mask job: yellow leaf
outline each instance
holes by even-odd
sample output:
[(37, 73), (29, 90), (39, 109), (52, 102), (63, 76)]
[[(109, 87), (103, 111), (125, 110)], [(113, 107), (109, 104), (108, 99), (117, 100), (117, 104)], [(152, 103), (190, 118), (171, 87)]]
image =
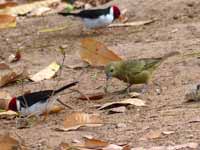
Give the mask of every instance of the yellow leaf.
[(30, 76), (30, 79), (33, 81), (38, 82), (46, 79), (50, 79), (55, 76), (55, 75), (60, 68), (60, 65), (55, 62), (52, 63), (48, 66), (42, 70), (35, 74)]
[(123, 59), (120, 57), (112, 51), (110, 50), (102, 43), (90, 38), (86, 38), (81, 41), (83, 49), (80, 53), (81, 58), (90, 64), (90, 65), (95, 66), (104, 66), (112, 61), (119, 61)]

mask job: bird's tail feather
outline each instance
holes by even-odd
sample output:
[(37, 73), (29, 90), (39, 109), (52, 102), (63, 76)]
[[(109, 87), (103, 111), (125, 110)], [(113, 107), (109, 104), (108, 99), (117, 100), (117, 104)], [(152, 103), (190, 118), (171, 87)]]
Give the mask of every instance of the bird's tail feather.
[(179, 53), (181, 52), (175, 51), (165, 54), (162, 58), (162, 62), (163, 61), (169, 58), (170, 57), (177, 55), (181, 54)]
[(54, 91), (54, 94), (56, 94), (66, 89), (76, 85), (78, 82), (79, 81), (74, 81), (76, 82), (73, 82), (62, 87)]
[(72, 16), (79, 17), (78, 14), (74, 13), (61, 12), (60, 12), (57, 14), (64, 16)]

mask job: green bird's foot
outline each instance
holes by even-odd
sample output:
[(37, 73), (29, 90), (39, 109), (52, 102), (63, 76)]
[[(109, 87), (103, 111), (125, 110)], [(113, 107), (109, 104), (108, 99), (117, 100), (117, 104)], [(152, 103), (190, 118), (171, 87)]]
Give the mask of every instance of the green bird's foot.
[(147, 86), (149, 85), (145, 84), (142, 89), (141, 92), (142, 94), (146, 94), (144, 93), (148, 92), (149, 87)]

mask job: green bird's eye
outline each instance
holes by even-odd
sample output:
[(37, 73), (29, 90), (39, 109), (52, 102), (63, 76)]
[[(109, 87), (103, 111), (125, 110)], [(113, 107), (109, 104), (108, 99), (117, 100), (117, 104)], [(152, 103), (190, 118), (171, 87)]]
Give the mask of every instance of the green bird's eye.
[(114, 73), (114, 69), (110, 69), (111, 74), (113, 71)]

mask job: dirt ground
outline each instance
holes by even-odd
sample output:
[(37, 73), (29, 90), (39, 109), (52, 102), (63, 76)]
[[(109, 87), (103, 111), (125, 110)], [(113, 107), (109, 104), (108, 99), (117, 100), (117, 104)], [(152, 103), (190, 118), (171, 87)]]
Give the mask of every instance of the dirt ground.
[[(105, 5), (118, 4), (122, 9), (126, 8), (128, 12), (129, 21), (138, 21), (142, 20), (157, 19), (154, 23), (148, 25), (137, 27), (107, 28), (100, 34), (85, 34), (81, 32), (82, 27), (81, 21), (70, 17), (66, 18), (56, 15), (32, 18), (19, 18), (17, 28), (4, 30), (0, 31), (0, 60), (6, 59), (10, 54), (18, 49), (22, 51), (23, 58), (20, 62), (27, 66), (29, 73), (34, 73), (43, 68), (56, 59), (60, 63), (62, 56), (56, 51), (60, 46), (64, 47), (67, 54), (75, 56), (81, 49), (80, 44), (80, 40), (85, 37), (91, 37), (103, 42), (119, 54), (126, 58), (131, 58), (158, 57), (172, 51), (177, 51), (184, 53), (199, 52), (200, 42), (200, 2), (196, 0), (170, 0), (166, 1), (160, 0), (115, 0)], [(185, 104), (184, 99), (185, 93), (195, 86), (200, 80), (200, 59), (194, 58), (177, 59), (177, 57), (173, 57), (164, 62), (155, 73), (149, 87), (149, 92), (142, 95), (142, 99), (146, 101), (147, 107), (131, 107), (124, 113), (112, 114), (108, 115), (105, 111), (100, 112), (92, 106), (99, 104), (103, 104), (107, 102), (119, 100), (128, 96), (117, 94), (110, 96), (98, 101), (84, 101), (77, 99), (80, 94), (67, 92), (61, 96), (61, 100), (71, 105), (78, 111), (100, 113), (105, 120), (106, 124), (100, 127), (92, 128), (84, 128), (78, 131), (62, 132), (58, 132), (51, 129), (62, 123), (64, 116), (72, 111), (67, 109), (57, 114), (50, 115), (47, 121), (26, 129), (16, 129), (15, 120), (1, 120), (0, 133), (8, 131), (15, 137), (15, 132), (24, 139), (27, 146), (31, 149), (37, 150), (40, 149), (53, 149), (63, 141), (69, 143), (75, 139), (80, 139), (83, 135), (88, 135), (108, 141), (112, 143), (128, 143), (132, 147), (144, 147), (148, 148), (153, 146), (182, 144), (190, 142), (195, 142), (200, 143), (200, 123), (196, 122), (190, 123), (191, 120), (199, 120), (200, 108), (200, 103)], [(95, 69), (90, 67), (86, 68), (73, 70), (66, 67), (71, 60), (68, 57), (63, 68), (63, 73), (61, 77), (60, 86), (75, 80), (79, 80), (80, 84), (76, 88), (85, 93), (90, 93), (102, 91), (105, 84), (105, 76), (102, 70)], [(36, 91), (43, 89), (53, 88), (59, 78), (55, 78), (41, 83), (35, 83), (29, 82), (24, 85), (27, 90)], [(163, 135), (156, 139), (148, 139), (142, 138), (150, 131), (156, 130), (167, 131), (174, 131), (174, 133), (169, 135)], [(18, 95), (22, 93), (21, 85), (17, 84), (13, 84), (0, 89), (7, 91), (13, 95)], [(67, 25), (69, 27), (61, 31), (46, 33), (37, 33), (41, 29)], [(126, 84), (113, 78), (111, 91), (115, 91), (124, 88)], [(161, 86), (161, 91), (160, 95), (155, 91)]]

